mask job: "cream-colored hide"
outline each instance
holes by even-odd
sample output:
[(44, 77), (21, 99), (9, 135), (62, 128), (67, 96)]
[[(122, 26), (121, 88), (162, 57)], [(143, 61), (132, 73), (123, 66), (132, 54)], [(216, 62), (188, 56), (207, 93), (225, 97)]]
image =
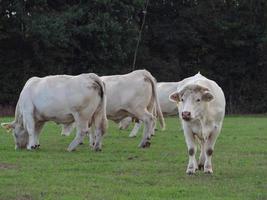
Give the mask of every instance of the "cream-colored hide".
[(74, 150), (81, 141), (83, 137), (88, 131), (88, 125), (94, 125), (96, 128), (97, 138), (93, 147), (96, 151), (101, 150), (101, 141), (102, 137), (106, 131), (107, 122), (106, 115), (106, 97), (104, 85), (101, 79), (96, 74), (82, 74), (77, 76), (57, 75), (59, 76), (49, 76), (42, 78), (34, 77), (28, 80), (21, 92), (16, 108), (15, 119), (13, 122), (0, 124), (7, 129), (12, 129), (15, 142), (15, 148), (26, 148), (30, 150), (39, 147), (39, 135), (44, 124), (48, 121), (53, 121), (67, 126), (75, 122), (77, 127), (77, 133), (75, 138), (69, 146), (68, 149), (70, 151)]
[[(178, 106), (179, 114), (181, 120), (185, 138), (188, 149), (189, 161), (186, 173), (189, 174), (194, 174), (198, 168), (201, 169), (204, 167), (204, 173), (213, 173), (211, 160), (214, 149), (214, 146), (217, 138), (220, 133), (225, 113), (225, 98), (222, 90), (214, 81), (210, 80), (198, 73), (194, 76), (185, 79), (180, 82), (177, 91), (176, 91), (170, 95), (170, 100), (174, 102), (179, 102)], [(197, 141), (199, 141), (201, 148), (198, 164), (195, 158), (197, 150)]]
[[(176, 90), (178, 85), (178, 82), (159, 82), (161, 83), (157, 83), (157, 91), (160, 105), (162, 112), (164, 116), (173, 116), (178, 115), (178, 111), (176, 103), (174, 102), (169, 101), (169, 96), (172, 92)], [(120, 129), (126, 129), (131, 123), (133, 121), (131, 117), (128, 117), (120, 121), (119, 126)], [(135, 123), (134, 127), (131, 132), (129, 136), (130, 137), (136, 137), (137, 134), (141, 126), (142, 122), (140, 121)]]

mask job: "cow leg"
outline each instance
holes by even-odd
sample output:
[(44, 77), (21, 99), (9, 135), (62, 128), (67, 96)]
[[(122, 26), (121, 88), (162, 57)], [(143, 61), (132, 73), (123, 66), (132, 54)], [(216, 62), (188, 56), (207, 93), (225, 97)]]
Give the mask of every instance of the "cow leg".
[(93, 148), (96, 151), (101, 151), (102, 145), (102, 138), (106, 131), (107, 123), (106, 116), (101, 112), (98, 112), (94, 118), (95, 135), (94, 138), (95, 138)]
[(150, 136), (154, 136), (155, 135), (155, 131), (157, 118), (156, 119), (157, 113), (157, 111), (155, 106), (155, 102), (153, 101), (152, 103), (151, 101), (147, 108), (148, 112), (152, 114), (153, 116), (153, 122), (152, 126), (153, 128), (151, 129)]
[(127, 117), (123, 119), (119, 122), (119, 128), (120, 130), (124, 130), (127, 129), (132, 122), (132, 118), (131, 117)]
[(35, 148), (39, 148), (40, 146), (39, 139), (40, 133), (44, 125), (44, 122), (38, 122), (37, 124), (36, 122), (35, 129), (36, 132), (35, 137)]
[(186, 142), (188, 149), (189, 160), (187, 168), (186, 173), (190, 175), (195, 173), (198, 168), (197, 162), (195, 156), (197, 151), (197, 147), (195, 138), (193, 132), (186, 126), (184, 126), (184, 133)]
[(25, 114), (26, 122), (26, 129), (28, 133), (29, 138), (28, 140), (27, 149), (30, 150), (35, 149), (36, 147), (36, 140), (37, 136), (36, 138), (35, 122), (33, 117), (32, 114)]
[(146, 111), (142, 117), (138, 119), (142, 119), (142, 120), (144, 123), (144, 129), (143, 138), (140, 144), (139, 143), (139, 147), (145, 148), (150, 146), (150, 144), (151, 144), (149, 140), (150, 140), (153, 127), (153, 115), (150, 113)]
[(99, 151), (103, 150), (101, 149), (102, 147), (102, 139), (103, 131), (102, 133), (101, 129), (97, 128), (95, 130), (95, 140), (93, 148), (95, 151)]
[(91, 126), (89, 129), (88, 133), (89, 137), (89, 144), (91, 148), (93, 148), (95, 143), (95, 137), (94, 128)]
[(205, 158), (206, 158), (205, 151), (205, 142), (201, 140), (200, 144), (201, 148), (200, 157), (199, 155), (198, 169), (201, 170), (204, 168)]
[(134, 127), (129, 135), (129, 137), (136, 137), (137, 134), (142, 124), (142, 123), (139, 119), (139, 122), (136, 122), (134, 126)]
[[(76, 136), (69, 146), (68, 149), (68, 151), (72, 151), (75, 150), (75, 149), (79, 144), (83, 142), (83, 138), (84, 138), (88, 131), (88, 125), (89, 121), (86, 117), (74, 116), (76, 125), (77, 133), (76, 131)], [(77, 115), (79, 115), (78, 113)]]
[(153, 120), (152, 124), (153, 122), (150, 136), (155, 136), (156, 124), (156, 119), (157, 121), (156, 117), (153, 116)]
[(212, 159), (212, 155), (214, 150), (214, 146), (219, 133), (220, 132), (212, 132), (207, 139), (206, 139), (204, 148), (205, 150), (205, 158), (204, 169), (204, 173), (212, 174), (213, 173), (211, 159)]
[(62, 125), (62, 130), (61, 135), (64, 136), (69, 136), (74, 128), (75, 123), (74, 125), (74, 123), (69, 123), (71, 124), (66, 124)]

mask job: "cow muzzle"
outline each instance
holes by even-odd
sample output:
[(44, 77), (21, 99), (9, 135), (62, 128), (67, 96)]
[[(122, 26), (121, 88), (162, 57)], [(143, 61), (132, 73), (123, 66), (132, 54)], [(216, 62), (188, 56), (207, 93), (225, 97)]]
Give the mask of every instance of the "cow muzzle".
[(186, 121), (190, 121), (191, 119), (191, 113), (187, 111), (183, 111), (185, 112), (182, 112), (182, 119)]

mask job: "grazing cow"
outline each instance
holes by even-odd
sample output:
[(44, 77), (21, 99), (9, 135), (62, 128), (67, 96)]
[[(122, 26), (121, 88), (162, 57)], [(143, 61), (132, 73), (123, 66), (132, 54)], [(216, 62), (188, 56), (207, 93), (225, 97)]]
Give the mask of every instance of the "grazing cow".
[[(161, 125), (163, 128), (165, 124), (159, 103), (158, 98), (156, 87), (156, 80), (148, 71), (144, 70), (137, 70), (127, 74), (123, 75), (119, 75), (105, 76), (101, 77), (102, 81), (104, 82), (106, 87), (107, 101), (107, 118), (114, 121), (118, 123), (124, 118), (129, 116), (135, 119), (143, 121), (145, 125), (143, 138), (139, 146), (140, 147), (145, 148), (150, 146), (150, 137), (154, 132), (155, 118), (152, 112), (154, 106)], [(68, 127), (63, 127), (63, 135), (68, 135), (70, 132)], [(93, 145), (94, 141), (94, 135), (90, 130), (90, 144)], [(64, 133), (65, 129), (67, 133)]]
[[(214, 81), (210, 80), (198, 73), (194, 76), (185, 79), (180, 82), (177, 91), (170, 95), (170, 100), (179, 103), (178, 105), (179, 115), (181, 119), (185, 138), (188, 149), (189, 161), (186, 173), (189, 174), (193, 174), (197, 171), (195, 170), (204, 168), (204, 173), (213, 173), (211, 159), (213, 153), (216, 140), (221, 130), (225, 112), (225, 98), (222, 90)], [(195, 158), (197, 147), (196, 140), (201, 144), (201, 150), (198, 165)]]
[(15, 148), (27, 148), (29, 150), (34, 149), (39, 147), (39, 134), (45, 122), (52, 121), (69, 126), (74, 122), (76, 123), (77, 133), (75, 138), (68, 147), (68, 151), (74, 150), (81, 141), (83, 136), (88, 132), (88, 126), (94, 125), (96, 128), (96, 141), (93, 148), (97, 151), (101, 150), (101, 141), (102, 137), (106, 131), (107, 122), (106, 113), (106, 97), (104, 84), (97, 75), (92, 73), (90, 74), (83, 74), (76, 76), (61, 75), (53, 76), (49, 76), (42, 78), (34, 77), (28, 80), (21, 92), (16, 108), (15, 119), (12, 123), (2, 123), (1, 126), (9, 130), (13, 130), (13, 134), (15, 142)]
[[(176, 103), (169, 101), (169, 96), (172, 92), (176, 90), (178, 85), (178, 82), (159, 82), (161, 83), (157, 83), (157, 89), (159, 101), (162, 112), (164, 116), (172, 116), (177, 115), (178, 111)], [(119, 122), (119, 128), (121, 129), (127, 129), (133, 120), (131, 117), (128, 117)], [(134, 127), (131, 132), (129, 136), (130, 137), (136, 137), (137, 134), (141, 126), (142, 122), (140, 121), (139, 121), (135, 123)]]

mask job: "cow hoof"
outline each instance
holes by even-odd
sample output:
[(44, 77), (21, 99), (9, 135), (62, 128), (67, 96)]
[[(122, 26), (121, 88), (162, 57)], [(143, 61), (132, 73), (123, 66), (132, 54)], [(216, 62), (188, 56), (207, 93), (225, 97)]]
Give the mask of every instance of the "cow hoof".
[(141, 144), (140, 147), (145, 148), (149, 148), (151, 144), (149, 141), (145, 141), (147, 142)]
[[(27, 145), (26, 148), (28, 150), (32, 150), (31, 146)], [(19, 149), (21, 148), (17, 146), (17, 149)]]
[(186, 172), (188, 175), (192, 175), (196, 173), (197, 169), (197, 167), (191, 166), (189, 166), (186, 171)]
[(204, 169), (204, 165), (202, 164), (198, 164), (198, 170), (203, 170)]
[(188, 169), (187, 168), (186, 174), (189, 175), (194, 175), (196, 172), (196, 170)]
[(190, 176), (191, 176), (195, 174), (195, 172), (191, 171), (185, 173)]
[(35, 145), (30, 147), (32, 148), (30, 149), (36, 149), (37, 146)]
[(68, 148), (67, 151), (70, 152), (75, 151), (75, 149), (73, 148)]
[(204, 173), (207, 174), (212, 174), (213, 173), (212, 166), (211, 165), (208, 165), (204, 166)]
[(103, 150), (101, 148), (97, 147), (93, 149), (95, 150), (93, 151), (97, 152), (101, 152)]
[(213, 171), (210, 169), (206, 169), (208, 170), (204, 170), (205, 175), (206, 174), (211, 174), (209, 175), (213, 174)]
[(83, 145), (85, 143), (81, 142), (80, 141), (79, 145)]

